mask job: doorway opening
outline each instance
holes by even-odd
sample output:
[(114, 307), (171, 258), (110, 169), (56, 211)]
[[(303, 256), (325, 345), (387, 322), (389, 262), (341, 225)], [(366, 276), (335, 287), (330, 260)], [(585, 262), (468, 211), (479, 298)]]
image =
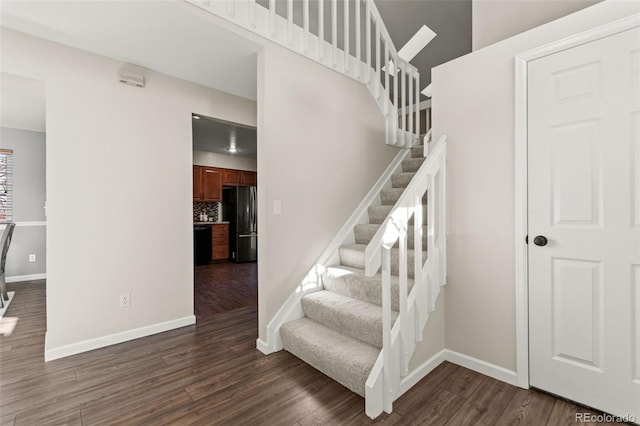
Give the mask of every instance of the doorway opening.
[[(4, 279), (6, 283), (6, 290), (17, 298), (29, 297), (35, 292), (43, 296), (46, 291), (46, 158), (45, 82), (7, 73), (0, 73), (0, 96), (2, 100), (2, 107), (0, 111), (0, 151), (2, 158), (0, 169), (0, 235), (5, 235), (0, 246), (0, 254), (7, 249), (4, 264)], [(0, 310), (0, 336), (9, 336), (17, 325), (22, 314), (19, 307), (11, 309), (11, 300), (5, 300)], [(45, 309), (45, 304), (40, 304), (38, 308)], [(11, 236), (8, 230), (12, 227), (13, 231)]]
[(257, 266), (258, 257), (257, 246), (258, 233), (257, 224), (257, 128), (213, 118), (194, 112), (192, 116), (193, 162), (193, 212), (194, 234), (194, 302), (195, 314), (198, 321), (205, 320), (219, 314), (241, 309), (257, 310), (258, 271)]

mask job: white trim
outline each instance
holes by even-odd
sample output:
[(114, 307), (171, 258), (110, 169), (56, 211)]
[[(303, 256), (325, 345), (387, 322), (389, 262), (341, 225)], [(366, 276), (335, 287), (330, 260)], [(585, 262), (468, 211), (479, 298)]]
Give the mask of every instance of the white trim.
[(5, 281), (8, 283), (22, 282), (26, 281), (30, 281), (46, 279), (46, 274), (44, 273), (41, 273), (37, 274), (25, 275), (6, 277)]
[(117, 333), (49, 349), (48, 346), (47, 332), (45, 336), (45, 362), (104, 347), (113, 345), (147, 336), (179, 328), (195, 324), (197, 320), (193, 314), (185, 317), (121, 332)]
[(25, 221), (21, 222), (15, 222), (16, 227), (29, 227), (46, 226), (46, 221)]
[(636, 14), (586, 31), (516, 55), (515, 60), (515, 194), (516, 275), (515, 279), (516, 283), (516, 357), (517, 387), (529, 388), (528, 295), (528, 266), (527, 247), (523, 240), (527, 234), (528, 212), (527, 199), (528, 173), (527, 146), (528, 142), (527, 129), (528, 116), (527, 109), (528, 100), (527, 95), (527, 84), (528, 80), (527, 67), (527, 62), (546, 56), (619, 33), (640, 26), (640, 14)]
[(447, 349), (443, 349), (430, 358), (415, 369), (401, 380), (396, 398), (399, 398), (445, 361), (470, 369), (484, 375), (515, 386), (517, 381), (517, 376), (516, 372), (476, 358)]
[(470, 356), (446, 349), (443, 351), (445, 360), (455, 364), (472, 370), (495, 379), (515, 386), (517, 382), (517, 376), (516, 372)]
[(267, 342), (263, 340), (258, 338), (257, 340), (256, 338), (256, 348), (261, 352), (266, 355), (270, 354), (270, 353), (274, 352)]
[[(515, 131), (516, 135), (515, 150), (515, 247), (516, 273), (515, 301), (516, 311), (516, 369), (518, 377), (517, 385), (525, 389), (529, 388), (528, 330), (528, 246), (525, 241), (528, 231), (528, 164), (526, 136), (527, 132), (527, 63), (516, 56), (515, 61), (516, 76), (515, 99)], [(524, 135), (525, 141), (520, 140), (518, 135)], [(526, 348), (521, 351), (517, 348)]]
[(400, 382), (396, 399), (400, 397), (414, 386), (432, 371), (446, 360), (446, 350), (443, 349), (413, 370), (406, 376)]
[(380, 192), (390, 180), (395, 171), (400, 168), (403, 160), (410, 154), (411, 150), (407, 149), (401, 149), (372, 187), (358, 206), (330, 242), (298, 286), (292, 292), (267, 325), (265, 339), (258, 338), (256, 344), (257, 349), (266, 354), (282, 350), (282, 344), (279, 334), (280, 327), (285, 323), (304, 317), (301, 306), (301, 298), (306, 294), (323, 289), (319, 281), (315, 286), (308, 280), (309, 276), (316, 273), (316, 265), (326, 266), (328, 262), (344, 242), (353, 232), (355, 225), (359, 223), (362, 216), (367, 214), (367, 209), (377, 198)]

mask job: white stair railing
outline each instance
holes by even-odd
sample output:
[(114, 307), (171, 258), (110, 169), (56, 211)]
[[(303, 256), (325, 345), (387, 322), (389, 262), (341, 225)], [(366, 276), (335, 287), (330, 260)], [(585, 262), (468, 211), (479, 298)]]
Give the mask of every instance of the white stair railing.
[[(383, 349), (369, 376), (365, 386), (366, 412), (369, 417), (375, 418), (383, 411), (391, 413), (393, 401), (397, 398), (401, 379), (408, 374), (408, 364), (417, 344), (422, 338), (422, 331), (435, 305), (440, 289), (446, 282), (446, 190), (446, 136), (442, 136), (435, 145), (400, 198), (393, 207), (389, 215), (365, 249), (365, 273), (371, 277), (381, 268), (382, 284)], [(395, 324), (391, 324), (391, 250), (397, 241), (399, 245), (399, 314)], [(414, 243), (412, 248), (414, 255), (414, 284), (411, 293), (407, 293), (408, 269), (408, 259), (407, 234), (411, 217), (414, 221)], [(422, 248), (423, 226), (423, 195), (427, 195), (427, 247)], [(422, 261), (424, 252), (428, 253), (426, 263)]]
[[(384, 115), (386, 122), (386, 144), (409, 148), (416, 143), (420, 133), (420, 81), (418, 69), (400, 57), (395, 47), (373, 0), (345, 0), (340, 17), (337, 0), (330, 0), (330, 16), (325, 20), (325, 0), (317, 0), (318, 34), (312, 34), (309, 27), (310, 11), (309, 0), (281, 0), (286, 3), (286, 16), (280, 16), (276, 11), (276, 0), (263, 1), (259, 3), (255, 0), (184, 0), (272, 41), (367, 85)], [(295, 25), (294, 18), (298, 10), (302, 11), (302, 26)], [(330, 23), (330, 42), (325, 41), (325, 21)], [(342, 46), (338, 45), (338, 26), (343, 28)], [(350, 40), (355, 42), (355, 56), (351, 54)], [(364, 59), (361, 52), (364, 46)]]

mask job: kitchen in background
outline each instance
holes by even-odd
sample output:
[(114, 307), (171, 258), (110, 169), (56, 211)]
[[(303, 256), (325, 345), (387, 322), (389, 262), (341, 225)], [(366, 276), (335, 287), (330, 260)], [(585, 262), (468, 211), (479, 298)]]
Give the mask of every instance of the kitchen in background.
[(195, 280), (194, 285), (195, 308), (198, 319), (217, 313), (224, 312), (248, 306), (257, 306), (257, 187), (256, 158), (257, 132), (254, 128), (210, 118), (194, 113), (192, 117), (193, 141), (193, 207)]

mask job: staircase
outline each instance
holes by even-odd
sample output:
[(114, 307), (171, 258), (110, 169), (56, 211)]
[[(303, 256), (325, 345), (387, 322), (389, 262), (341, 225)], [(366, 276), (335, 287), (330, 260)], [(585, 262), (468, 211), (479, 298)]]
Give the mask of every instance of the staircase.
[[(446, 135), (433, 144), (428, 134), (423, 140), (420, 136), (420, 79), (417, 69), (401, 58), (396, 50), (373, 0), (345, 0), (339, 15), (337, 0), (330, 0), (329, 41), (324, 33), (325, 21), (324, 0), (317, 1), (318, 34), (309, 31), (309, 0), (284, 0), (287, 14), (279, 16), (275, 0), (191, 0), (184, 0), (242, 28), (279, 44), (366, 85), (382, 112), (386, 123), (386, 143), (403, 149), (353, 213), (266, 327), (266, 340), (258, 339), (257, 346), (264, 354), (285, 349), (364, 398), (366, 415), (374, 419), (383, 412), (391, 413), (393, 401), (398, 398), (411, 358), (446, 278)], [(296, 8), (302, 8), (302, 26), (294, 24)], [(343, 45), (338, 47), (337, 28), (340, 23), (343, 29)], [(355, 42), (355, 52), (350, 52), (350, 36)]]
[[(365, 398), (365, 383), (380, 353), (383, 343), (382, 310), (382, 276), (379, 272), (369, 278), (365, 273), (365, 249), (381, 226), (425, 159), (422, 145), (411, 150), (411, 158), (402, 161), (402, 170), (391, 176), (392, 187), (380, 191), (380, 205), (368, 207), (369, 223), (354, 226), (355, 243), (342, 245), (339, 249), (340, 265), (328, 267), (321, 277), (325, 289), (302, 296), (301, 304), (305, 317), (285, 324), (279, 329), (285, 349), (361, 396)], [(399, 308), (399, 250), (397, 242), (391, 252), (391, 321), (397, 320)], [(407, 250), (409, 272), (413, 270), (413, 250)], [(422, 242), (426, 246), (426, 227), (422, 226)], [(409, 290), (413, 288), (413, 272), (407, 282)], [(409, 229), (409, 235), (413, 235), (413, 224)], [(422, 209), (426, 213), (426, 204)]]

